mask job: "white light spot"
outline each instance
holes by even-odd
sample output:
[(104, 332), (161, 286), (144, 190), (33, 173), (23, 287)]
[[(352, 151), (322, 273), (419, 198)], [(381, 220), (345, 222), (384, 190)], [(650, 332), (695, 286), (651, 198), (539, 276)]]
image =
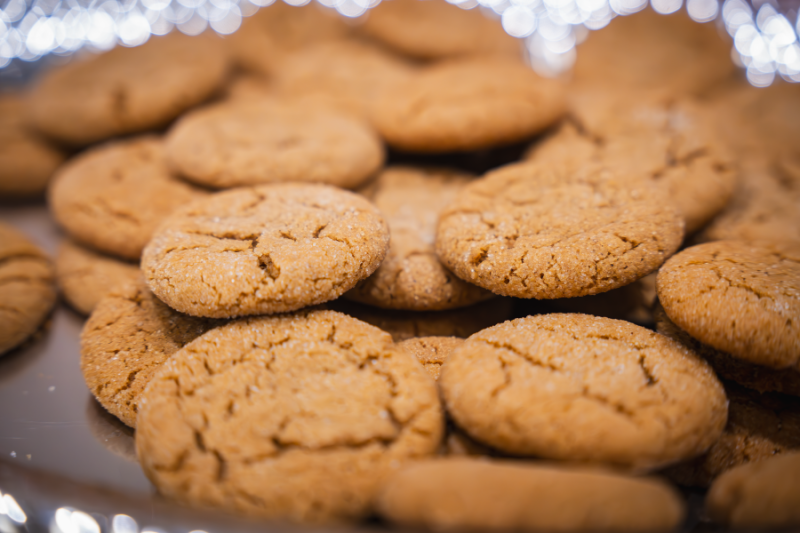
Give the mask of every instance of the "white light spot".
[(211, 23), (211, 27), (218, 33), (227, 35), (233, 33), (240, 27), (242, 20), (242, 16), (238, 7), (233, 6), (224, 17), (219, 20), (213, 21)]
[(195, 12), (187, 21), (179, 24), (177, 24), (178, 29), (183, 33), (191, 36), (198, 35), (207, 29), (209, 23), (199, 14)]
[(621, 15), (627, 15), (635, 13), (644, 9), (647, 5), (647, 0), (610, 0), (609, 4), (615, 12)]
[(112, 529), (111, 533), (138, 533), (138, 526), (135, 520), (130, 516), (122, 514), (118, 514), (113, 517), (112, 522)]
[(687, 11), (692, 19), (701, 23), (708, 22), (715, 19), (719, 10), (719, 6), (717, 0), (687, 0)]
[(749, 82), (756, 87), (765, 87), (771, 85), (775, 77), (775, 72), (765, 72), (751, 65), (747, 68), (746, 75)]
[(146, 42), (149, 38), (151, 34), (151, 30), (150, 25), (145, 16), (138, 12), (134, 11), (126, 16), (120, 23), (118, 29), (120, 39), (125, 46), (138, 46)]
[(347, 17), (354, 18), (358, 17), (362, 15), (366, 12), (366, 8), (355, 0), (344, 0), (336, 6), (336, 11)]
[(682, 6), (682, 0), (651, 0), (651, 5), (655, 11), (661, 14), (670, 14), (675, 12), (679, 10)]
[(9, 494), (4, 494), (2, 497), (3, 502), (7, 516), (19, 524), (24, 524), (27, 520), (27, 516), (13, 497)]
[(536, 30), (537, 22), (536, 16), (528, 7), (520, 6), (512, 6), (504, 11), (501, 19), (503, 27), (508, 34), (514, 37), (521, 38), (529, 36)]

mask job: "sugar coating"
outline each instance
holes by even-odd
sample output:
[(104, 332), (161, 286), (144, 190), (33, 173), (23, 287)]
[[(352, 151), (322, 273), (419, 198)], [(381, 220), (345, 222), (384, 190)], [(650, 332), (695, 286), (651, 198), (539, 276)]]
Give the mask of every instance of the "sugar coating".
[(305, 312), (288, 315), (240, 320), (207, 333), (174, 355), (149, 385), (141, 402), (136, 437), (137, 450), (143, 469), (162, 494), (198, 505), (219, 507), (251, 515), (307, 522), (357, 519), (365, 516), (381, 479), (408, 459), (433, 455), (442, 437), (442, 414), (435, 383), (413, 357), (396, 347), (388, 334), (348, 316), (330, 311)]
[(420, 337), (408, 339), (398, 343), (398, 347), (405, 350), (416, 357), (425, 368), (434, 380), (438, 380), (441, 371), (441, 367), (453, 350), (459, 347), (464, 343), (464, 339), (456, 337), (436, 336)]
[(389, 246), (389, 233), (386, 223), (375, 206), (360, 196), (331, 186), (310, 184), (276, 184), (219, 192), (178, 212), (160, 227), (143, 253), (142, 268), (151, 290), (163, 301), (175, 309), (192, 315), (219, 318), (290, 311), (337, 298), (375, 270), (383, 259)]

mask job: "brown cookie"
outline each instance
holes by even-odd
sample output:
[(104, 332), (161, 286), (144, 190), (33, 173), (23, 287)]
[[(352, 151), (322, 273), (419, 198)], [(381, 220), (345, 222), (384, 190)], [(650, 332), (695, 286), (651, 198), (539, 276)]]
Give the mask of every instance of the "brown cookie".
[(60, 245), (55, 264), (57, 282), (62, 295), (73, 308), (86, 315), (90, 314), (101, 299), (117, 286), (137, 279), (142, 275), (138, 265), (126, 262), (94, 252), (71, 241), (67, 240)]
[(640, 470), (651, 469), (693, 457), (707, 450), (718, 439), (726, 423), (727, 403), (724, 391), (709, 365), (696, 355), (663, 336), (624, 321), (574, 314), (549, 314), (514, 320), (476, 333), (446, 359), (439, 381), (448, 412), (457, 424), (477, 440), (507, 453), (622, 466)]
[(164, 222), (145, 249), (141, 263), (148, 285), (160, 299), (175, 309), (192, 315), (220, 318), (291, 311), (335, 299), (373, 272), (384, 258), (389, 245), (388, 228), (378, 209), (364, 198), (353, 193), (325, 185), (286, 183), (230, 190), (214, 194), (181, 210)]
[(466, 306), (491, 297), (491, 293), (456, 277), (442, 265), (435, 253), (434, 244), (438, 215), (470, 180), (470, 176), (456, 171), (397, 166), (386, 169), (361, 192), (377, 206), (386, 218), (392, 236), (390, 248), (385, 259), (375, 273), (346, 294), (346, 298), (383, 308), (421, 311), (449, 309)]
[(709, 490), (706, 500), (707, 511), (713, 520), (738, 529), (747, 528), (759, 529), (772, 528), (783, 528), (800, 525), (800, 506), (796, 505), (800, 497), (800, 453), (794, 452), (780, 455), (760, 462), (743, 465), (725, 473), (718, 478)]
[(200, 506), (219, 507), (251, 515), (311, 522), (354, 519), (365, 516), (381, 479), (408, 459), (433, 455), (442, 436), (442, 413), (435, 385), (415, 358), (394, 346), (388, 334), (345, 315), (327, 310), (237, 321), (207, 333), (174, 355), (149, 385), (141, 402), (136, 437), (137, 450), (143, 469), (162, 494)]
[(787, 368), (800, 369), (800, 261), (800, 243), (718, 241), (687, 248), (666, 262), (659, 271), (657, 279), (658, 298), (670, 320), (697, 340), (749, 363), (780, 369)]
[(502, 58), (475, 58), (437, 63), (419, 71), (405, 83), (399, 83), (377, 101), (373, 118), (375, 126), (389, 145), (404, 151), (429, 153), (472, 150), (497, 146), (523, 140), (545, 129), (557, 121), (565, 111), (564, 87), (557, 81), (539, 77), (529, 66)]
[(464, 339), (456, 337), (436, 336), (420, 337), (407, 339), (398, 343), (398, 346), (415, 356), (425, 368), (434, 380), (438, 380), (442, 365), (453, 351), (464, 343)]
[(81, 334), (81, 369), (88, 388), (102, 406), (130, 427), (136, 427), (141, 395), (149, 382), (163, 363), (184, 346), (213, 327), (218, 326), (220, 322), (183, 315), (171, 309), (155, 297), (141, 278), (112, 289), (97, 305), (85, 325)]
[(321, 106), (310, 106), (295, 102), (266, 99), (237, 102), (232, 101), (198, 110), (182, 117), (168, 133), (166, 147), (170, 165), (180, 175), (198, 184), (215, 188), (224, 188), (287, 181), (320, 182), (350, 188), (359, 185), (382, 166), (384, 158), (383, 146), (373, 131), (358, 118)]
[(685, 504), (677, 491), (657, 478), (629, 477), (603, 470), (514, 461), (491, 461), (483, 459), (451, 458), (416, 462), (399, 471), (388, 479), (378, 497), (376, 504), (380, 515), (395, 523), (438, 530), (492, 530), (572, 532), (587, 531), (667, 531), (675, 529), (682, 521), (686, 513)]
[(0, 223), (0, 356), (16, 347), (37, 331), (53, 308), (56, 300), (56, 292), (53, 266), (46, 254), (23, 234), (11, 226)]
[(115, 136), (162, 128), (184, 111), (204, 101), (222, 86), (227, 70), (227, 59), (218, 39), (210, 36), (190, 37), (174, 32), (164, 37), (151, 37), (146, 44), (136, 47), (117, 46), (110, 51), (84, 60), (78, 60), (47, 73), (32, 93), (30, 106), (33, 123), (44, 134), (69, 145), (83, 146)]
[(683, 234), (683, 223), (677, 212), (655, 192), (645, 186), (631, 187), (628, 181), (599, 166), (588, 165), (578, 170), (566, 172), (557, 166), (529, 162), (509, 165), (493, 172), (465, 187), (458, 196), (440, 215), (436, 241), (436, 251), (443, 264), (461, 278), (498, 294), (527, 298), (547, 299), (584, 296), (603, 292), (629, 284), (657, 269), (680, 245)]

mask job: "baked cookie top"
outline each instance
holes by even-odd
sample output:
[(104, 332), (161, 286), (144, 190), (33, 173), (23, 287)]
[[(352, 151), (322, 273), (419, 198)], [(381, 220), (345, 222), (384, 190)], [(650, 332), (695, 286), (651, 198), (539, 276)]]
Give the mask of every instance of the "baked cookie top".
[(129, 260), (138, 260), (144, 247), (160, 223), (176, 209), (204, 196), (208, 193), (177, 178), (167, 169), (162, 139), (152, 136), (144, 136), (129, 140), (112, 142), (93, 149), (78, 156), (59, 170), (50, 187), (48, 194), (49, 205), (54, 216), (73, 238), (95, 249)]
[(453, 202), (441, 212), (435, 244), (437, 253), (443, 264), (461, 278), (499, 294), (527, 298), (547, 299), (582, 296), (600, 293), (629, 284), (659, 267), (680, 245), (683, 235), (683, 223), (677, 212), (648, 186), (632, 187), (629, 181), (597, 165), (587, 165), (575, 172), (566, 172), (557, 166), (530, 162), (509, 165), (492, 172), (464, 188)]
[(36, 331), (48, 315), (56, 301), (56, 294), (53, 265), (45, 253), (23, 234), (11, 226), (0, 222), (0, 303), (0, 355), (18, 346)]
[(408, 339), (398, 343), (398, 346), (415, 356), (425, 368), (434, 380), (438, 380), (441, 371), (441, 367), (453, 350), (459, 347), (465, 342), (463, 338), (442, 336), (432, 336), (428, 337), (419, 337)]
[(81, 368), (87, 387), (103, 407), (130, 427), (136, 427), (140, 398), (146, 386), (163, 363), (184, 346), (221, 322), (188, 316), (174, 311), (155, 297), (140, 277), (134, 280), (115, 287), (99, 301), (81, 332)]
[[(385, 93), (377, 102), (373, 116), (375, 126), (388, 144), (398, 149), (411, 152), (437, 152), (460, 151), (487, 148), (522, 140), (543, 130), (557, 121), (565, 111), (564, 87), (560, 82), (540, 77), (526, 64), (497, 57), (444, 61), (422, 69), (406, 83), (400, 83)], [(389, 0), (388, 4), (399, 0)]]
[(173, 308), (192, 315), (218, 318), (289, 311), (335, 299), (373, 272), (384, 258), (389, 245), (389, 230), (378, 209), (364, 198), (353, 193), (325, 185), (287, 183), (237, 189), (214, 194), (181, 210), (164, 222), (145, 249), (141, 264), (149, 286), (158, 297)]
[(347, 298), (383, 308), (421, 311), (450, 309), (465, 306), (491, 297), (491, 293), (456, 277), (440, 263), (434, 249), (436, 226), (439, 214), (470, 181), (471, 176), (460, 172), (442, 169), (428, 169), (398, 166), (386, 169), (360, 191), (380, 209), (387, 221), (392, 237), (386, 258), (372, 275), (347, 293)]
[(55, 262), (56, 276), (59, 289), (62, 295), (73, 308), (86, 315), (90, 314), (100, 300), (114, 288), (127, 282), (136, 280), (141, 276), (141, 272), (137, 264), (126, 262), (95, 252), (66, 239), (59, 247)]
[(247, 514), (301, 521), (343, 520), (364, 517), (380, 480), (407, 459), (433, 455), (442, 437), (442, 414), (435, 384), (412, 356), (394, 346), (388, 334), (343, 314), (329, 311), (313, 311), (281, 316), (246, 319), (210, 331), (175, 354), (149, 385), (141, 402), (136, 435), (137, 450), (144, 471), (164, 495), (197, 504), (226, 508)]
[(31, 95), (30, 108), (34, 125), (43, 133), (65, 144), (83, 146), (115, 136), (155, 129), (164, 126), (184, 111), (204, 101), (220, 88), (227, 72), (227, 57), (215, 36), (188, 37), (177, 31), (163, 37), (151, 37), (146, 44), (136, 47), (118, 46), (109, 51), (82, 61), (76, 61), (46, 74)]
[(800, 256), (800, 244), (763, 242), (717, 241), (685, 249), (665, 263), (658, 273), (657, 286), (659, 300), (670, 320), (697, 340), (748, 362), (775, 368), (800, 367)]
[(698, 356), (665, 337), (627, 322), (579, 314), (549, 314), (517, 319), (486, 329), (472, 336), (449, 356), (442, 368), (439, 383), (449, 415), (475, 439), (508, 453), (574, 461), (611, 464), (640, 470), (651, 469), (696, 456), (709, 448), (719, 438), (727, 419), (727, 398), (711, 367)]
[(241, 102), (233, 101), (208, 107), (185, 115), (171, 129), (166, 139), (169, 163), (176, 172), (193, 182), (215, 188), (220, 188), (288, 181), (321, 182), (349, 188), (360, 184), (381, 167), (384, 160), (384, 149), (379, 139), (369, 127), (359, 119), (324, 106), (308, 106), (295, 102), (267, 99)]

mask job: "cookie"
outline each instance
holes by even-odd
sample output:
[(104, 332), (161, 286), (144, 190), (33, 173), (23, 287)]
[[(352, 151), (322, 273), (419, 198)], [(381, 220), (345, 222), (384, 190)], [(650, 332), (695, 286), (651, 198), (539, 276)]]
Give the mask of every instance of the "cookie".
[(195, 111), (184, 116), (172, 127), (167, 137), (166, 148), (170, 166), (183, 177), (198, 184), (214, 188), (225, 188), (287, 181), (320, 182), (350, 188), (358, 186), (382, 166), (384, 158), (383, 146), (373, 131), (358, 118), (321, 106), (311, 106), (276, 100), (231, 101)]
[(381, 309), (341, 299), (328, 303), (329, 307), (375, 326), (391, 334), (396, 343), (419, 337), (452, 337), (465, 338), (483, 329), (505, 321), (512, 317), (513, 303), (509, 298), (495, 298), (485, 302), (454, 310), (428, 312), (418, 312)]
[(441, 212), (435, 246), (440, 260), (459, 277), (501, 295), (542, 299), (566, 298), (596, 294), (629, 284), (657, 269), (680, 245), (683, 235), (683, 223), (678, 213), (655, 192), (645, 186), (631, 187), (629, 182), (600, 166), (588, 165), (573, 172), (565, 172), (557, 166), (528, 162), (509, 165), (493, 172), (465, 187), (454, 201)]
[(522, 530), (559, 532), (584, 531), (669, 531), (680, 525), (686, 513), (685, 505), (679, 493), (660, 479), (642, 477), (634, 478), (598, 469), (567, 467), (517, 461), (493, 461), (462, 458), (419, 461), (404, 468), (388, 479), (378, 497), (376, 505), (380, 515), (394, 523), (437, 530)]
[(796, 505), (800, 497), (800, 453), (785, 454), (756, 463), (747, 464), (731, 470), (719, 477), (709, 490), (706, 500), (707, 511), (713, 520), (737, 528), (783, 528), (800, 524), (800, 508)]
[(39, 196), (43, 194), (52, 175), (65, 159), (65, 154), (50, 144), (30, 130), (27, 119), (28, 109), (22, 97), (14, 95), (3, 95), (0, 99), (0, 197), (7, 199), (27, 198)]
[(670, 320), (698, 341), (750, 363), (780, 369), (800, 369), (800, 258), (800, 244), (759, 242), (717, 241), (687, 248), (666, 262), (659, 271), (657, 279), (658, 298)]
[(421, 2), (414, 0), (391, 0), (380, 3), (370, 11), (360, 31), (403, 54), (419, 59), (428, 60), (480, 54), (498, 54), (509, 57), (521, 57), (522, 47), (519, 41), (505, 33), (499, 21), (490, 19), (477, 9), (466, 10), (441, 0), (428, 0)]
[(142, 275), (138, 265), (126, 262), (94, 252), (71, 241), (67, 240), (60, 245), (55, 263), (56, 279), (62, 295), (73, 308), (83, 314), (89, 315), (104, 296), (117, 286), (137, 279)]
[(680, 485), (708, 487), (714, 479), (724, 472), (741, 465), (766, 460), (775, 455), (800, 450), (800, 400), (789, 396), (773, 393), (760, 393), (740, 386), (731, 382), (724, 382), (725, 389), (729, 402), (728, 422), (721, 436), (706, 453), (693, 460), (669, 468), (662, 473)]
[(250, 515), (310, 522), (356, 519), (366, 515), (380, 480), (407, 459), (433, 455), (442, 437), (442, 414), (435, 384), (416, 360), (393, 344), (388, 334), (345, 315), (327, 310), (237, 321), (207, 333), (174, 355), (149, 385), (141, 402), (136, 435), (137, 451), (144, 471), (163, 495), (197, 505), (219, 507)]
[(141, 265), (149, 286), (158, 297), (176, 310), (193, 315), (219, 318), (290, 311), (335, 299), (373, 272), (384, 258), (389, 245), (389, 230), (378, 209), (365, 199), (353, 193), (325, 185), (286, 183), (220, 192), (177, 212), (160, 227), (144, 251)]
[(431, 336), (429, 337), (419, 337), (407, 339), (398, 343), (399, 347), (416, 357), (425, 368), (434, 380), (438, 380), (442, 365), (450, 354), (464, 343), (464, 339), (456, 337)]
[(183, 112), (207, 99), (222, 86), (227, 70), (227, 58), (217, 38), (209, 36), (189, 37), (176, 32), (163, 37), (152, 36), (144, 45), (133, 47), (118, 46), (107, 52), (82, 60), (77, 60), (46, 74), (31, 95), (30, 106), (32, 121), (36, 128), (46, 135), (68, 145), (83, 146), (115, 136), (157, 129), (166, 125)]
[(405, 83), (399, 83), (377, 100), (372, 122), (388, 144), (402, 151), (432, 153), (483, 149), (523, 140), (537, 134), (556, 122), (565, 112), (564, 87), (560, 82), (539, 77), (529, 66), (502, 58), (495, 57), (457, 60), (438, 63), (420, 70)]
[(56, 300), (56, 292), (53, 266), (46, 254), (23, 234), (11, 226), (0, 223), (0, 356), (16, 347), (37, 331), (53, 308)]
[(470, 176), (460, 172), (441, 169), (427, 169), (397, 166), (386, 169), (361, 192), (377, 206), (386, 218), (392, 236), (390, 248), (385, 259), (375, 273), (346, 294), (346, 298), (383, 308), (421, 311), (449, 309), (466, 306), (491, 297), (491, 293), (456, 277), (440, 263), (434, 249), (434, 240), (439, 212), (451, 202), (461, 188), (470, 181)]
[(800, 368), (794, 367), (777, 369), (750, 363), (730, 354), (716, 349), (693, 338), (670, 320), (660, 303), (657, 303), (653, 311), (656, 327), (658, 332), (682, 344), (708, 361), (720, 377), (733, 381), (751, 389), (761, 392), (777, 392), (796, 396), (800, 396)]
[(718, 439), (726, 423), (727, 403), (724, 391), (709, 365), (696, 355), (663, 336), (624, 321), (574, 314), (549, 314), (513, 320), (476, 333), (446, 359), (438, 382), (449, 414), (457, 424), (478, 441), (508, 453), (574, 461), (610, 464), (637, 470), (652, 469), (696, 456), (709, 448)]
[(205, 332), (220, 324), (216, 321), (186, 316), (171, 309), (154, 296), (141, 278), (114, 288), (97, 304), (81, 333), (81, 368), (87, 387), (103, 407), (129, 427), (136, 427), (141, 396), (147, 384), (159, 369), (174, 353)]

